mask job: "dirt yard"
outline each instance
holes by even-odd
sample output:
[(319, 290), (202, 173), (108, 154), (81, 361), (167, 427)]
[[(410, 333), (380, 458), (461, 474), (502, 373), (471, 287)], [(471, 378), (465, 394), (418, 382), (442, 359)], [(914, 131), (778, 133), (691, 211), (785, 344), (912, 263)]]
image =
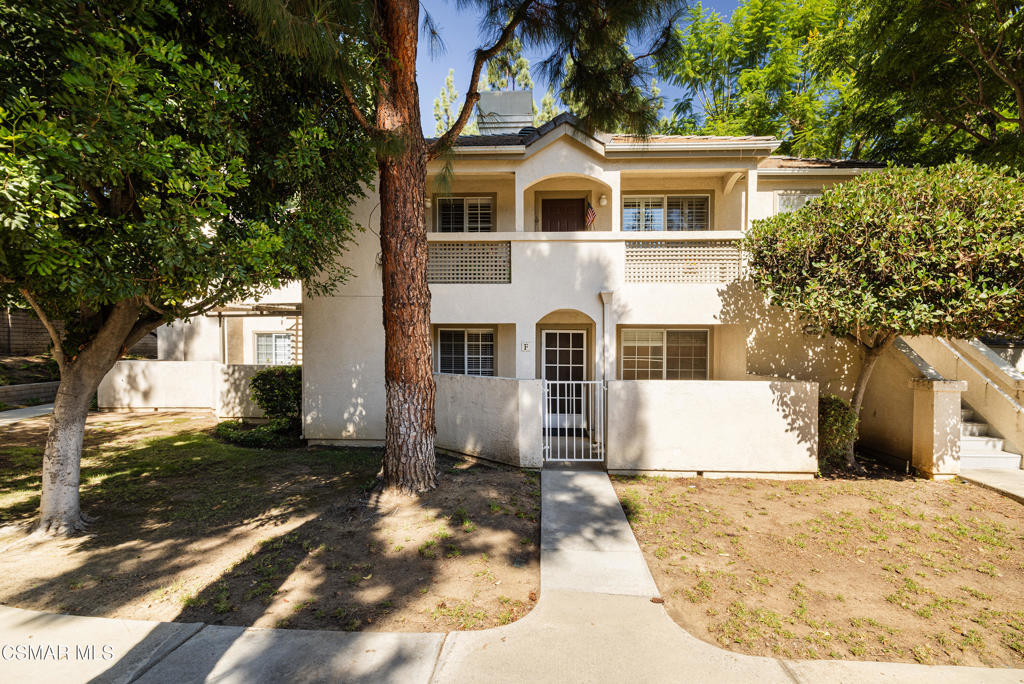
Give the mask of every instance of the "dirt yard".
[(1024, 666), (1024, 506), (991, 491), (961, 482), (938, 482), (893, 477), (867, 479), (795, 481), (617, 478), (614, 484), (672, 617), (693, 635), (726, 648), (754, 655), (1020, 667)]
[(0, 604), (80, 615), (313, 629), (393, 631), (442, 631), (485, 628), (514, 621), (530, 610), (539, 590), (539, 477), (519, 470), (441, 459), (441, 486), (419, 500), (378, 496), (370, 490), (379, 467), (380, 451), (367, 449), (251, 450), (223, 444), (211, 438), (212, 417), (186, 413), (93, 414), (88, 421), (83, 469), (83, 509), (99, 518), (87, 536), (61, 541), (25, 538), (26, 523), (38, 505), (39, 469), (47, 422), (41, 418), (0, 429)]

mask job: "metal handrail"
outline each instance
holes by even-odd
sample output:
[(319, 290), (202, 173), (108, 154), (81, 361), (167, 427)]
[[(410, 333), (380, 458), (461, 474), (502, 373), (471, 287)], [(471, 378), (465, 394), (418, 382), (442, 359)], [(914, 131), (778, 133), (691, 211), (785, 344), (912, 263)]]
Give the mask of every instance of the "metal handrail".
[(952, 353), (961, 362), (965, 364), (983, 379), (984, 383), (992, 387), (1009, 402), (1018, 414), (1024, 414), (1024, 407), (1000, 387), (960, 352), (944, 339), (940, 337), (935, 338)]

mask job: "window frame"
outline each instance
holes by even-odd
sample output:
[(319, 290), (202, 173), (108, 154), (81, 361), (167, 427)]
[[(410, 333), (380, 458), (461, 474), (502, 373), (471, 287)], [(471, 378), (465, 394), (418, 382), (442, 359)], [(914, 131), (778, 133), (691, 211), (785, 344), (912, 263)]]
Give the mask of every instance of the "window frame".
[[(436, 358), (435, 373), (449, 375), (470, 375), (476, 377), (497, 377), (496, 360), (497, 332), (496, 328), (450, 327), (437, 327), (435, 342)], [(441, 370), (441, 336), (443, 332), (461, 332), (463, 336), (463, 352), (462, 356), (463, 364), (463, 373), (454, 373)], [(479, 358), (486, 358), (486, 355), (470, 355), (468, 336), (471, 333), (487, 333), (491, 335), (491, 374), (470, 373), (469, 363), (470, 357)]]
[[(713, 223), (713, 198), (711, 192), (675, 192), (653, 193), (635, 192), (622, 195), (620, 211), (621, 227), (622, 232), (638, 233), (681, 232), (697, 232), (714, 230)], [(701, 198), (706, 201), (707, 213), (706, 226), (702, 229), (698, 228), (692, 229), (687, 228), (673, 229), (668, 228), (668, 204), (669, 198), (679, 198), (688, 199)], [(625, 210), (627, 200), (644, 200), (660, 199), (662, 216), (662, 229), (641, 228), (636, 230), (626, 228)]]
[[(775, 215), (791, 212), (803, 207), (808, 203), (819, 197), (823, 194), (824, 188), (817, 190), (777, 190), (774, 194), (774, 211)], [(784, 211), (780, 211), (780, 200), (784, 197), (797, 197), (795, 196), (805, 197), (803, 204), (795, 209), (788, 209)]]
[[(447, 234), (470, 233), (486, 233), (495, 232), (496, 226), (496, 197), (492, 194), (448, 194), (444, 195), (437, 195), (433, 198), (434, 210), (433, 232)], [(441, 212), (442, 202), (457, 200), (462, 201), (462, 219), (461, 230), (441, 230)], [(487, 230), (474, 229), (469, 231), (469, 220), (471, 203), (477, 203), (486, 202), (490, 209), (490, 219)]]
[[(707, 327), (668, 327), (646, 326), (625, 326), (620, 328), (618, 349), (619, 355), (617, 364), (618, 368), (618, 379), (626, 381), (662, 380), (667, 381), (710, 381), (712, 377), (712, 362), (713, 358), (712, 345), (712, 329)], [(705, 336), (705, 378), (668, 378), (668, 334), (672, 332), (703, 332)], [(624, 377), (626, 372), (625, 363), (626, 356), (624, 351), (626, 344), (626, 334), (630, 331), (639, 331), (660, 333), (662, 354), (661, 359), (661, 378), (628, 379)]]
[[(294, 365), (295, 353), (295, 335), (287, 331), (255, 331), (253, 334), (254, 365), (269, 366)], [(272, 352), (275, 360), (269, 362), (261, 362), (260, 359), (259, 341), (261, 336), (268, 336), (272, 338)], [(284, 362), (277, 362), (277, 351), (276, 338), (286, 336), (289, 340), (288, 360)]]

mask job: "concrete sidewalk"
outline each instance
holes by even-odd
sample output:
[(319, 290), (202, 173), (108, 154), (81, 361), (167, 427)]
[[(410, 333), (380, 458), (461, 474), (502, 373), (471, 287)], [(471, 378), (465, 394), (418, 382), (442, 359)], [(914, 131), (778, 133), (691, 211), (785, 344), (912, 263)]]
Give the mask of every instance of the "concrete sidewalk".
[[(503, 628), (445, 634), (361, 633), (246, 628), (177, 623), (161, 623), (53, 615), (0, 606), (0, 682), (148, 682), (152, 683), (231, 682), (258, 684), (276, 682), (538, 682), (671, 681), (787, 683), (852, 682), (1024, 682), (1024, 670), (924, 666), (910, 664), (838, 661), (793, 661), (737, 654), (696, 639), (673, 622), (661, 604), (650, 601), (658, 592), (605, 473), (547, 470), (542, 473), (541, 597), (538, 605), (525, 618)], [(18, 660), (7, 657), (29, 646), (67, 648), (65, 660)]]
[(20, 421), (47, 415), (53, 411), (53, 403), (8, 410), (0, 412), (0, 427), (16, 423)]
[(1024, 470), (995, 470), (978, 469), (962, 471), (959, 475), (963, 480), (994, 490), (1020, 502), (1024, 504)]

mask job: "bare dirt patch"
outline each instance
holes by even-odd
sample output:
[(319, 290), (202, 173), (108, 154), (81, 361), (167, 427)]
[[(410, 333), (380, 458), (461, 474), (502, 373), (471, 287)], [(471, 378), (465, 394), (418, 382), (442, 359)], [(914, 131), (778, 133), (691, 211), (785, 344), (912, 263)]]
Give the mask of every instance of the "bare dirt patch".
[(672, 617), (689, 632), (711, 643), (748, 654), (794, 658), (821, 658), (1021, 667), (1024, 663), (1024, 506), (993, 492), (961, 482), (935, 482), (907, 478), (795, 481), (615, 478), (614, 485)]
[(422, 497), (377, 496), (371, 489), (380, 464), (380, 451), (369, 449), (255, 450), (220, 443), (211, 437), (212, 417), (185, 413), (153, 414), (93, 414), (88, 422), (83, 467), (83, 509), (99, 518), (88, 535), (66, 540), (26, 540), (24, 528), (38, 505), (39, 469), (47, 422), (41, 418), (0, 429), (0, 597), (0, 604), (80, 615), (313, 629), (396, 631), (441, 631), (485, 628), (514, 621), (529, 611), (539, 586), (539, 477), (519, 470), (440, 458), (441, 486)]

